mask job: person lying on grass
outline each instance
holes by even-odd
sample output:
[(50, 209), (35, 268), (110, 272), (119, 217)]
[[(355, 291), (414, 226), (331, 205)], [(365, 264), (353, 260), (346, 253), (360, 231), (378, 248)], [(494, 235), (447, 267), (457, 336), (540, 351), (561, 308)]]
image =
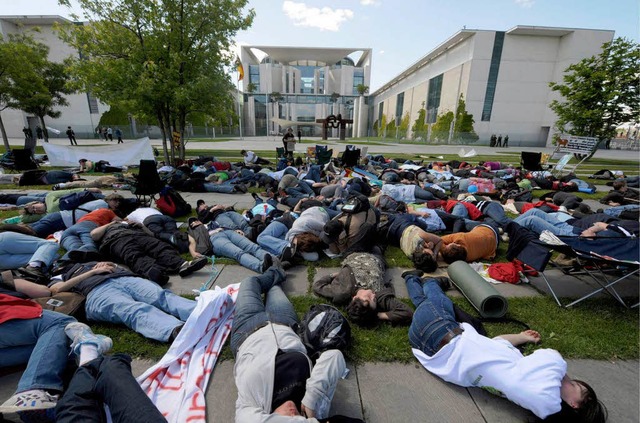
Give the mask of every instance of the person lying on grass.
[(433, 278), (422, 279), (416, 275), (406, 273), (405, 280), (410, 297), (416, 308), (409, 332), (409, 340), (415, 356), (428, 371), (448, 382), (465, 387), (479, 387), (504, 397), (544, 419), (551, 417), (559, 421), (604, 422), (607, 416), (606, 408), (598, 399), (593, 389), (585, 382), (573, 379), (567, 375), (567, 364), (557, 351), (550, 349), (538, 349), (526, 357), (515, 347), (528, 343), (540, 343), (540, 334), (532, 329), (516, 334), (501, 335), (492, 339), (479, 335), (472, 326), (466, 323), (460, 324), (455, 320), (452, 301), (444, 294), (438, 281)]

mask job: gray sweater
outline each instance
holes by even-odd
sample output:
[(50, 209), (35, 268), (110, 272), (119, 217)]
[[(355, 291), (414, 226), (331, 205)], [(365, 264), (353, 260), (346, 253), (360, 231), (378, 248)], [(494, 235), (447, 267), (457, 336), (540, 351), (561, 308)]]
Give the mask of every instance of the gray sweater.
[[(287, 417), (270, 413), (274, 385), (275, 357), (278, 349), (288, 352), (297, 351), (306, 354), (306, 350), (299, 337), (291, 328), (283, 325), (269, 323), (268, 325), (256, 331), (243, 342), (238, 350), (234, 371), (235, 382), (238, 390), (235, 421), (239, 423), (256, 422), (282, 423), (287, 422), (317, 422), (316, 418), (307, 419), (301, 416)], [(330, 350), (321, 354), (311, 372), (311, 377), (307, 379), (305, 395), (302, 402), (306, 407), (313, 410), (317, 418), (327, 418), (330, 406), (339, 378), (346, 376), (346, 365), (342, 353), (338, 350)], [(313, 366), (309, 360), (309, 367)]]

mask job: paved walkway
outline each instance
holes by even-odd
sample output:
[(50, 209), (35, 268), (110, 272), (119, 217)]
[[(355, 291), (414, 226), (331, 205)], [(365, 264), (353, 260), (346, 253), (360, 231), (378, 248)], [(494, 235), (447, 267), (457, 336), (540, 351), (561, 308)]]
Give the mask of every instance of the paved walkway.
[[(494, 423), (531, 421), (533, 417), (531, 413), (509, 402), (478, 389), (465, 389), (444, 382), (425, 371), (416, 361), (409, 364), (387, 363), (365, 363), (360, 365), (348, 364), (352, 371), (349, 377), (340, 383), (333, 404), (333, 412), (362, 418), (369, 423), (410, 422), (485, 422)], [(609, 410), (610, 422), (640, 422), (640, 413), (638, 407), (640, 371), (638, 360), (618, 361), (568, 360), (570, 373), (573, 377), (590, 381)], [(233, 361), (228, 361), (217, 364), (207, 394), (208, 422), (232, 422), (234, 418), (234, 406), (237, 393), (233, 379)], [(236, 208), (248, 208), (254, 204), (250, 195), (227, 195), (203, 193), (182, 193), (186, 200), (193, 205), (201, 197), (209, 204), (236, 204)], [(590, 283), (582, 282), (552, 269), (547, 274), (562, 296), (578, 296), (590, 289)], [(305, 295), (311, 292), (311, 281), (304, 266), (297, 266), (287, 272), (288, 277), (283, 286), (287, 295)], [(546, 295), (546, 288), (541, 278), (531, 278), (531, 285), (498, 285), (497, 289), (508, 298)], [(172, 277), (168, 287), (180, 293), (190, 293), (201, 286), (209, 277), (207, 270), (203, 269), (186, 278)], [(254, 273), (240, 266), (222, 265), (215, 285), (222, 286), (239, 281)], [(0, 404), (13, 393), (21, 372), (0, 376)], [(407, 292), (400, 275), (404, 268), (391, 268), (387, 274), (399, 297), (407, 297)], [(638, 296), (638, 278), (623, 284), (619, 290), (622, 295)], [(134, 360), (134, 374), (139, 375), (154, 363), (147, 360)], [(318, 268), (317, 276), (337, 270), (332, 268)], [(246, 147), (257, 149), (266, 141), (258, 140)], [(8, 421), (18, 421), (16, 415), (7, 415)], [(223, 143), (213, 143), (211, 148), (221, 149)], [(456, 290), (450, 290), (448, 295), (460, 295)], [(608, 155), (617, 155), (614, 150), (604, 151)], [(233, 142), (232, 149), (238, 149), (238, 142)], [(120, 192), (129, 197), (130, 192)], [(378, 145), (371, 149), (377, 152)]]

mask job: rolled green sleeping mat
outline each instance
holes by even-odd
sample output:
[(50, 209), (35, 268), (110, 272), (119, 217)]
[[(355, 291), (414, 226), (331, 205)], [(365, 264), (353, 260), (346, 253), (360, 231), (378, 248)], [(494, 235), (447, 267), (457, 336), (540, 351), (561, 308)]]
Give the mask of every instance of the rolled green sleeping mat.
[(506, 314), (508, 307), (507, 300), (488, 282), (481, 276), (467, 263), (463, 261), (457, 261), (448, 266), (447, 271), (451, 282), (457, 287), (483, 318), (501, 318)]

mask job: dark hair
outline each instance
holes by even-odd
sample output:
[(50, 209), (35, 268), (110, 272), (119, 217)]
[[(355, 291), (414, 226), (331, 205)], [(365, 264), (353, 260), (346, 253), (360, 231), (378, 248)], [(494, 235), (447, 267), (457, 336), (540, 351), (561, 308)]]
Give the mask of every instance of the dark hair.
[(627, 185), (626, 181), (622, 180), (616, 180), (618, 181), (614, 181), (612, 185), (613, 189), (617, 191), (618, 190), (622, 188), (627, 186)]
[(241, 155), (244, 155), (246, 152), (246, 150), (242, 149), (244, 150), (241, 150), (240, 154), (241, 152)]
[(304, 232), (299, 234), (295, 237), (297, 241), (297, 251), (304, 252), (314, 252), (319, 251), (324, 248), (324, 244), (320, 238), (316, 235), (308, 232)]
[(452, 263), (459, 260), (466, 261), (467, 257), (467, 252), (466, 248), (460, 245), (454, 244), (450, 244), (441, 249), (441, 254), (444, 261), (448, 264)]
[(376, 310), (370, 307), (364, 305), (363, 301), (358, 298), (354, 298), (349, 304), (346, 309), (348, 315), (350, 319), (355, 323), (361, 326), (374, 326), (377, 322), (377, 314)]
[(422, 251), (422, 247), (418, 247), (418, 249), (412, 253), (411, 259), (416, 269), (418, 269), (428, 273), (434, 272), (438, 267), (437, 262), (433, 255), (427, 253)]
[(577, 380), (573, 380), (586, 388), (586, 393), (582, 399), (582, 401), (578, 408), (574, 408), (564, 401), (561, 401), (561, 409), (560, 411), (545, 418), (544, 422), (555, 423), (603, 423), (607, 421), (608, 414), (607, 410), (603, 403), (599, 401), (593, 389), (588, 384), (583, 381)]
[(116, 200), (120, 201), (124, 201), (124, 197), (122, 195), (114, 193), (107, 195), (104, 199), (104, 201)]
[(331, 220), (325, 224), (323, 230), (325, 235), (332, 239), (338, 240), (337, 239), (344, 228), (344, 224), (338, 220)]

